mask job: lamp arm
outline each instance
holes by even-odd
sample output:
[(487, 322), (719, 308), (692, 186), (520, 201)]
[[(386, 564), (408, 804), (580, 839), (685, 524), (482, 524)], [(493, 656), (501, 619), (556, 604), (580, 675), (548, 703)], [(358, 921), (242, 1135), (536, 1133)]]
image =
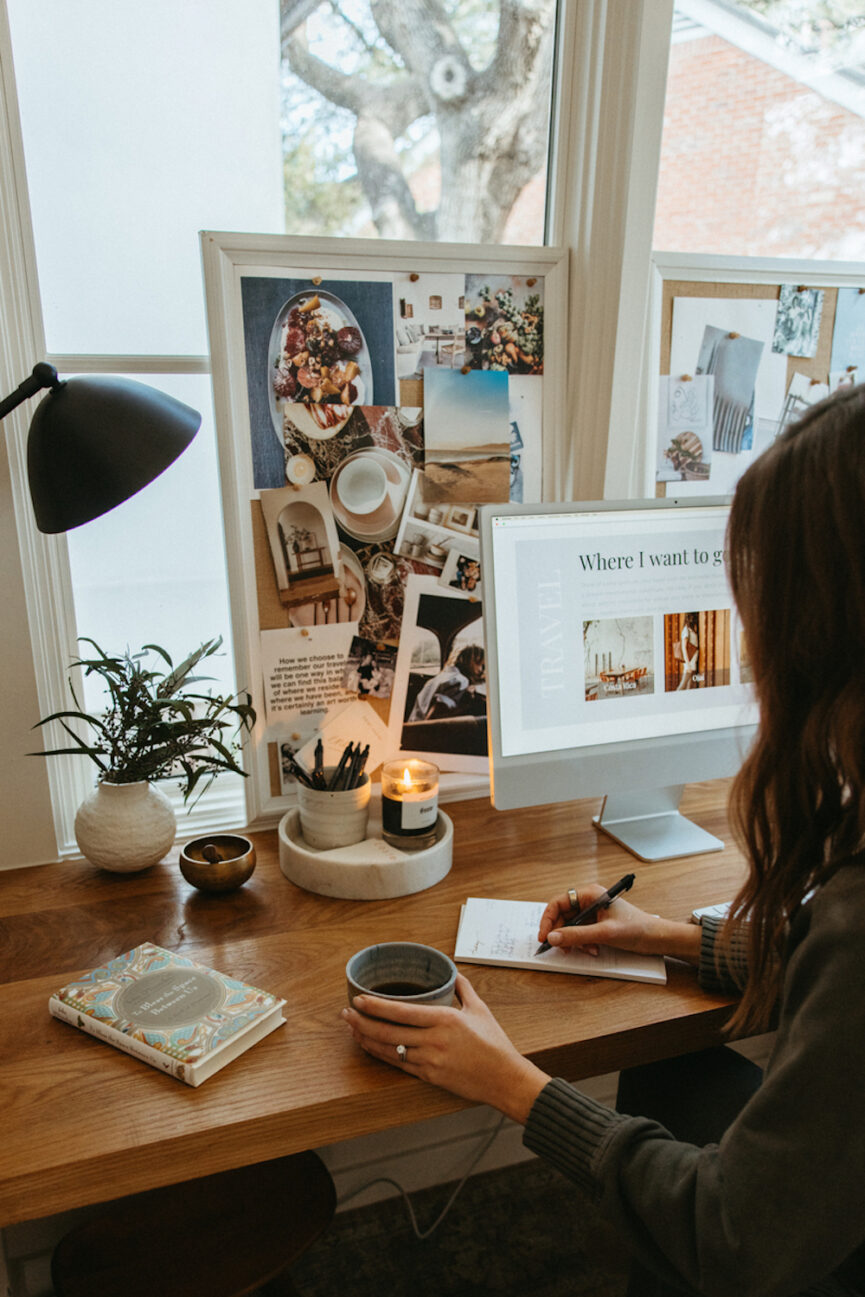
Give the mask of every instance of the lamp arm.
[(30, 376), (26, 379), (8, 396), (0, 402), (0, 420), (29, 397), (46, 388), (59, 389), (64, 385), (59, 379), (56, 369), (52, 366), (44, 362), (39, 362), (34, 367)]

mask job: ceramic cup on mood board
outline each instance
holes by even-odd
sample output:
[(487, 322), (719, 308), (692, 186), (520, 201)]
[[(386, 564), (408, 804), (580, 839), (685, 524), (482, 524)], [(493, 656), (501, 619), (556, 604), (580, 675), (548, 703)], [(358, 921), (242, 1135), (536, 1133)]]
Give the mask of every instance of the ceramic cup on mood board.
[(349, 1002), (352, 1003), (356, 995), (366, 993), (411, 1003), (450, 1005), (454, 1000), (457, 968), (451, 959), (433, 947), (411, 942), (387, 942), (366, 947), (355, 954), (347, 961), (346, 974)]
[(349, 513), (359, 516), (371, 514), (383, 504), (387, 496), (388, 488), (388, 478), (383, 465), (371, 456), (360, 456), (346, 462), (339, 472), (338, 489), (339, 498)]
[[(343, 461), (331, 478), (330, 497), (337, 524), (350, 536), (367, 543), (380, 543), (396, 535), (411, 476), (408, 469), (395, 453), (379, 446), (355, 452)], [(366, 514), (357, 514), (350, 510), (341, 495), (342, 473), (357, 460), (373, 461), (384, 471), (387, 481), (385, 497), (377, 508)]]
[[(321, 850), (353, 845), (364, 840), (366, 836), (371, 788), (369, 775), (364, 774), (356, 787), (331, 791), (309, 787), (299, 782), (297, 786), (298, 809), (302, 835), (308, 846)], [(325, 782), (329, 783), (336, 767), (324, 767)]]

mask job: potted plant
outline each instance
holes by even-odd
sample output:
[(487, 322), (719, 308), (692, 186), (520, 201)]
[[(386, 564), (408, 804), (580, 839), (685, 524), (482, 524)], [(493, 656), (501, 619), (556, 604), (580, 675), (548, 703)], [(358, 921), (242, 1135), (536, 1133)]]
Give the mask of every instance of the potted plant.
[[(187, 803), (196, 793), (195, 801), (218, 774), (227, 771), (246, 776), (238, 761), (243, 734), (251, 731), (257, 717), (248, 695), (216, 696), (194, 690), (206, 677), (192, 673), (221, 648), (221, 637), (205, 642), (176, 667), (167, 651), (155, 644), (145, 645), (139, 652), (110, 656), (93, 640), (83, 636), (80, 642), (92, 645), (96, 657), (78, 658), (71, 664), (90, 676), (98, 676), (106, 687), (107, 710), (94, 715), (82, 709), (71, 678), (69, 684), (75, 708), (54, 713), (38, 722), (37, 728), (56, 721), (73, 740), (73, 745), (48, 749), (35, 755), (86, 755), (98, 766), (98, 784), (77, 811), (74, 835), (83, 854), (96, 865), (118, 872), (140, 870), (159, 861), (175, 842), (176, 818), (169, 800), (154, 782), (178, 776)], [(81, 737), (75, 722), (89, 727), (88, 737)]]

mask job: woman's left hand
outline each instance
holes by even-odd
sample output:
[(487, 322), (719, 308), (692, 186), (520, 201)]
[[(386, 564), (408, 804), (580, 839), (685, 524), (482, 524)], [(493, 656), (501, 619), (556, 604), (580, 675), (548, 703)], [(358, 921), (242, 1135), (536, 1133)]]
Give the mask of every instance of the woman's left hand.
[[(367, 1053), (409, 1073), (469, 1100), (487, 1103), (523, 1124), (535, 1099), (550, 1078), (517, 1051), (498, 1022), (464, 975), (457, 975), (456, 990), (462, 1007), (413, 1004), (366, 995), (355, 998), (354, 1007), (343, 1010), (343, 1015), (355, 1039)], [(397, 1052), (397, 1045), (405, 1046), (404, 1061)]]

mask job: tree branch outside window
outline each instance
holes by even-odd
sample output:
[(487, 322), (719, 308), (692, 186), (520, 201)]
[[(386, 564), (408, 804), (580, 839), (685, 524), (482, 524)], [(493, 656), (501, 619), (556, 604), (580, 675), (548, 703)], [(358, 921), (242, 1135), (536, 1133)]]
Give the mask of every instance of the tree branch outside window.
[[(377, 234), (386, 238), (501, 243), (507, 220), (525, 186), (545, 171), (548, 142), (556, 0), (281, 0), (286, 228), (290, 233)], [(543, 215), (539, 211), (537, 243), (542, 240)]]

